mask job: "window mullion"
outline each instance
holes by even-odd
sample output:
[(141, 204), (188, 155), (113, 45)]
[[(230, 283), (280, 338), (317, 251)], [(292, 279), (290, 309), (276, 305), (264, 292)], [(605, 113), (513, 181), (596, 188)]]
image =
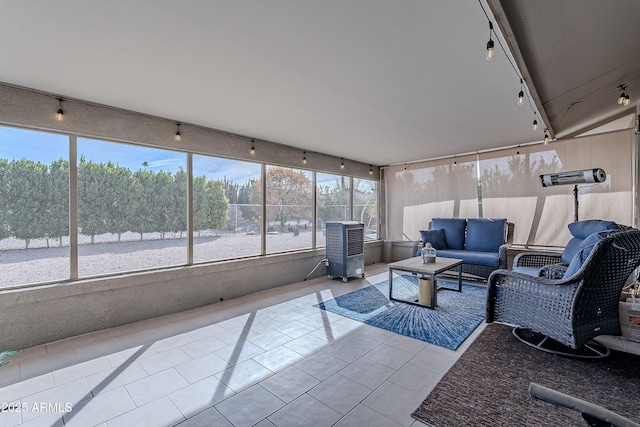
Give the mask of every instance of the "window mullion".
[(77, 136), (71, 134), (69, 137), (69, 236), (70, 258), (70, 280), (78, 280), (78, 178), (77, 155)]

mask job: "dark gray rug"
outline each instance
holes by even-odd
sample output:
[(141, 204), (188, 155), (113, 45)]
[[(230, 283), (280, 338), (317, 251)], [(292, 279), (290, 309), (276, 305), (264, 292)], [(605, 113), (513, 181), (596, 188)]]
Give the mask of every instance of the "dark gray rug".
[(485, 426), (499, 427), (528, 426), (588, 426), (579, 413), (529, 397), (528, 388), (531, 381), (607, 408), (640, 423), (640, 356), (616, 352), (606, 359), (596, 360), (581, 360), (564, 358), (536, 350), (520, 342), (512, 335), (510, 327), (498, 324), (489, 324), (445, 376), (412, 416), (428, 425), (440, 427)]

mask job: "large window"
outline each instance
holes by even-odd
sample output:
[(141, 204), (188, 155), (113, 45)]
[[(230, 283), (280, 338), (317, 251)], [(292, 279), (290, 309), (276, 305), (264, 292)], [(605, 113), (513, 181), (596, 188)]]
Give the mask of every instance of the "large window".
[(2, 272), (0, 282), (0, 286), (7, 286), (65, 279), (69, 277), (70, 265), (69, 252), (69, 190), (68, 137), (46, 133), (0, 127), (0, 263)]
[(262, 197), (255, 187), (260, 184), (261, 168), (260, 164), (218, 158), (207, 156), (193, 155), (194, 248), (194, 261), (198, 262), (255, 255), (261, 254), (261, 225)]
[(78, 273), (80, 277), (174, 265), (185, 264), (187, 260), (186, 240), (187, 220), (186, 193), (186, 155), (171, 151), (86, 139), (78, 139), (78, 225), (79, 231), (78, 246)]
[(378, 238), (378, 181), (354, 178), (353, 181), (353, 220), (364, 223), (365, 238), (369, 240), (374, 240)]
[[(137, 145), (4, 127), (0, 127), (0, 265), (2, 269), (1, 287), (25, 285), (115, 274), (119, 273), (262, 255), (325, 246), (324, 227), (327, 221), (356, 220), (365, 223), (367, 239), (377, 239), (378, 227), (377, 182), (345, 176), (174, 151)], [(194, 231), (191, 251), (189, 231)], [(189, 226), (189, 207), (193, 210)]]
[(312, 247), (312, 228), (313, 209), (312, 176), (311, 172), (302, 170), (276, 166), (267, 166), (266, 173), (266, 244), (267, 252), (276, 252), (308, 248)]
[(350, 186), (351, 178), (346, 176), (321, 173), (316, 173), (316, 230), (323, 233), (317, 233), (317, 246), (325, 246), (326, 240), (324, 233), (326, 221), (346, 221), (351, 219), (350, 204)]

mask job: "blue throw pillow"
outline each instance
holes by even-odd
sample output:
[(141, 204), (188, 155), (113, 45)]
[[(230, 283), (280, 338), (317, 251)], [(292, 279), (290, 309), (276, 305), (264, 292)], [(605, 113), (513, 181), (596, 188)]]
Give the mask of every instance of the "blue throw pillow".
[(619, 232), (619, 230), (607, 230), (593, 233), (584, 239), (580, 245), (580, 250), (572, 259), (563, 277), (564, 279), (572, 276), (579, 271), (582, 266), (589, 256), (593, 249), (600, 240), (612, 234)]
[(446, 248), (451, 249), (464, 250), (465, 239), (466, 219), (454, 218), (432, 218), (432, 229), (444, 229)]
[(447, 249), (445, 238), (445, 233), (443, 229), (433, 229), (429, 230), (420, 230), (420, 234), (424, 245), (428, 242), (431, 243), (432, 247), (438, 250), (442, 250)]
[(569, 231), (573, 237), (566, 246), (561, 256), (561, 262), (567, 264), (571, 262), (576, 254), (581, 250), (580, 245), (584, 239), (596, 232), (610, 230), (619, 231), (618, 225), (612, 221), (599, 220), (587, 220), (579, 221), (568, 224)]
[(569, 230), (572, 236), (580, 239), (584, 239), (596, 232), (607, 230), (619, 230), (618, 226), (615, 222), (611, 221), (599, 220), (587, 220), (579, 221), (568, 224)]
[(506, 219), (489, 219), (469, 218), (467, 221), (467, 229), (465, 245), (466, 245), (466, 250), (484, 252), (499, 252), (499, 247), (505, 243), (506, 235)]

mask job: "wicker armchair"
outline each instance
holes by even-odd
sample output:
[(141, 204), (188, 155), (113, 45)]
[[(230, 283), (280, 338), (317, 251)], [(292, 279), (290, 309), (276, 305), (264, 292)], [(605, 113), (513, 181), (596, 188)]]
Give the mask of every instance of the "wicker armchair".
[(506, 270), (496, 270), (488, 279), (486, 322), (502, 322), (518, 325), (513, 334), (528, 344), (545, 351), (580, 357), (603, 357), (609, 354), (609, 350), (590, 340), (599, 335), (621, 335), (618, 310), (620, 293), (627, 279), (640, 264), (640, 231), (635, 229), (611, 234), (598, 242), (577, 272), (569, 277), (560, 279), (549, 279)]

